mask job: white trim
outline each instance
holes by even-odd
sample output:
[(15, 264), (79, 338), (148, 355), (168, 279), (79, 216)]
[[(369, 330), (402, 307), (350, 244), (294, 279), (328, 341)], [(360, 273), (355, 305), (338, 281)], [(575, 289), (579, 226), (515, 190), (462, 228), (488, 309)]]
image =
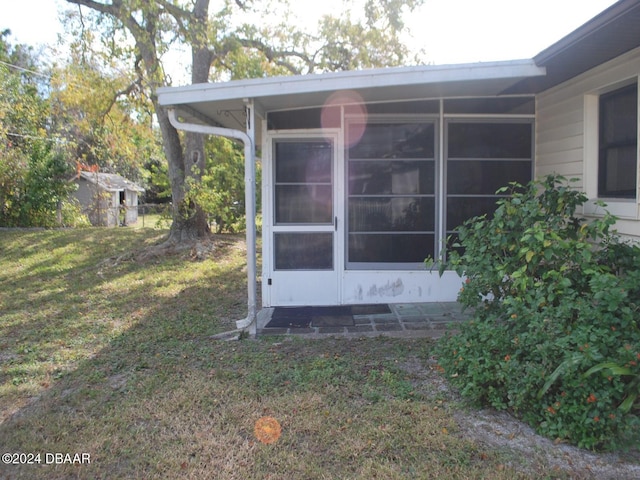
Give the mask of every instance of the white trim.
[(257, 99), (274, 96), (288, 96), (316, 92), (327, 92), (345, 89), (353, 89), (389, 87), (499, 79), (514, 79), (546, 75), (546, 68), (537, 66), (532, 59), (495, 62), (448, 65), (381, 68), (320, 74), (283, 77), (272, 77), (216, 83), (197, 84), (180, 87), (162, 87), (157, 90), (159, 104), (164, 106), (247, 98)]
[(446, 231), (446, 201), (445, 197), (446, 189), (445, 145), (445, 128), (444, 105), (444, 100), (440, 99), (440, 106), (438, 128), (437, 161), (436, 166), (437, 183), (436, 188), (436, 195), (438, 222), (436, 236), (437, 247), (435, 260), (442, 258), (442, 254), (446, 247), (447, 236)]
[[(598, 194), (599, 148), (599, 94), (588, 94), (584, 96), (584, 124), (583, 147), (583, 188), (588, 198), (596, 199)], [(591, 210), (585, 205), (584, 213), (596, 213), (588, 211)]]
[[(601, 199), (590, 199), (584, 206), (583, 210), (585, 215), (596, 216), (603, 216), (606, 210), (611, 214), (621, 219), (632, 220), (636, 220), (640, 218), (638, 204), (634, 199), (626, 200), (620, 200), (603, 198)], [(607, 206), (603, 207), (599, 206), (596, 202), (602, 202)]]
[(636, 220), (640, 219), (640, 142), (637, 142), (636, 193), (636, 199), (625, 199), (598, 197), (599, 161), (599, 145), (600, 117), (599, 112), (600, 96), (636, 83), (639, 90), (638, 99), (638, 105), (637, 138), (640, 139), (640, 77), (636, 74), (623, 79), (613, 82), (584, 94), (583, 101), (584, 132), (583, 137), (583, 189), (590, 200), (583, 206), (583, 214), (597, 216), (604, 214), (603, 208), (596, 204), (600, 201), (607, 205), (606, 210), (620, 219)]

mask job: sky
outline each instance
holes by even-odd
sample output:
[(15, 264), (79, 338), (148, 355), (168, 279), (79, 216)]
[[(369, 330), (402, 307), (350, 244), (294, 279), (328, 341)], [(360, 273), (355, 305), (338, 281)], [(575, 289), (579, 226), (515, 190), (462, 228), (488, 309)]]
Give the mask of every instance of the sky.
[[(422, 50), (425, 61), (435, 65), (522, 59), (531, 58), (613, 4), (616, 0), (424, 0), (424, 4), (419, 11), (405, 17), (406, 41), (414, 51)], [(13, 42), (33, 45), (54, 44), (62, 30), (57, 9), (71, 6), (63, 0), (0, 0), (0, 30), (11, 29)], [(302, 20), (314, 22), (323, 13), (334, 13), (343, 8), (343, 0), (290, 0)], [(211, 0), (211, 5), (216, 5), (220, 0)]]

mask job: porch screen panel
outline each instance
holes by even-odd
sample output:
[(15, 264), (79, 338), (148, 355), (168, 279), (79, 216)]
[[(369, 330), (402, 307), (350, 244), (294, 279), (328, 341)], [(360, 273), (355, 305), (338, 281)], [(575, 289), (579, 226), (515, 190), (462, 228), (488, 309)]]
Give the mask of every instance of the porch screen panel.
[(276, 270), (332, 270), (334, 266), (334, 238), (333, 175), (334, 147), (332, 142), (321, 139), (306, 139), (294, 140), (285, 139), (274, 142), (274, 264)]
[(512, 182), (526, 184), (532, 179), (533, 139), (533, 122), (529, 120), (511, 121), (502, 120), (478, 121), (451, 120), (447, 123), (446, 138), (446, 235), (455, 238), (455, 229), (469, 218), (485, 214), (491, 215), (495, 210), (497, 201), (506, 195), (497, 195), (496, 191)]
[(275, 144), (275, 224), (333, 224), (332, 183), (332, 143), (322, 141), (282, 141)]
[(435, 221), (436, 202), (435, 197), (435, 124), (426, 120), (405, 122), (381, 122), (364, 124), (355, 122), (349, 123), (348, 128), (365, 131), (359, 141), (347, 149), (347, 207), (348, 219), (347, 268), (402, 268), (402, 263), (408, 266), (423, 262), (426, 257), (434, 255)]
[(275, 256), (275, 268), (278, 270), (331, 270), (333, 267), (333, 235), (329, 233), (314, 232), (310, 233), (287, 232), (274, 234)]

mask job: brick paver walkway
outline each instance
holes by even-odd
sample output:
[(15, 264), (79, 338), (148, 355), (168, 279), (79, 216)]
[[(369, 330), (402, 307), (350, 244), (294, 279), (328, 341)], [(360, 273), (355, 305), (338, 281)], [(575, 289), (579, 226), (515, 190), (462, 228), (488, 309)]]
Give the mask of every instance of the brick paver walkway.
[(329, 335), (360, 336), (374, 336), (381, 335), (396, 336), (429, 337), (438, 338), (444, 334), (448, 326), (453, 326), (469, 318), (470, 311), (462, 312), (461, 306), (456, 302), (436, 302), (432, 303), (389, 304), (391, 313), (359, 315), (354, 315), (354, 325), (345, 327), (274, 328), (264, 328), (270, 321), (273, 308), (262, 309), (258, 316), (258, 335), (287, 335), (322, 336)]

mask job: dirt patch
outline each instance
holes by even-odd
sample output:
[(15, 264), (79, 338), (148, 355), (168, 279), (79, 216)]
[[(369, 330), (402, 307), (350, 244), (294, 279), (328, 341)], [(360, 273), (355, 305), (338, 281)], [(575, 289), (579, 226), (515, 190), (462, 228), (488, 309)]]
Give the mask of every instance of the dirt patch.
[[(509, 460), (508, 465), (526, 474), (535, 477), (541, 470), (557, 472), (559, 476), (579, 480), (593, 479), (604, 480), (624, 480), (640, 479), (640, 450), (622, 454), (602, 453), (595, 453), (572, 446), (554, 442), (537, 434), (532, 428), (505, 412), (488, 409), (477, 410), (463, 407), (454, 409), (453, 414), (459, 428), (457, 434), (500, 452)], [(462, 400), (437, 370), (437, 361), (431, 358), (426, 364), (417, 358), (412, 358), (401, 366), (415, 378), (416, 385), (427, 397), (444, 399), (448, 403), (453, 402), (462, 404)]]
[(104, 259), (98, 264), (98, 268), (114, 268), (125, 262), (146, 263), (170, 257), (178, 257), (182, 259), (198, 262), (211, 258), (223, 258), (232, 249), (245, 249), (242, 235), (233, 235), (229, 234), (219, 235), (210, 234), (206, 238), (187, 240), (180, 243), (170, 243), (165, 241), (155, 245), (149, 245)]

